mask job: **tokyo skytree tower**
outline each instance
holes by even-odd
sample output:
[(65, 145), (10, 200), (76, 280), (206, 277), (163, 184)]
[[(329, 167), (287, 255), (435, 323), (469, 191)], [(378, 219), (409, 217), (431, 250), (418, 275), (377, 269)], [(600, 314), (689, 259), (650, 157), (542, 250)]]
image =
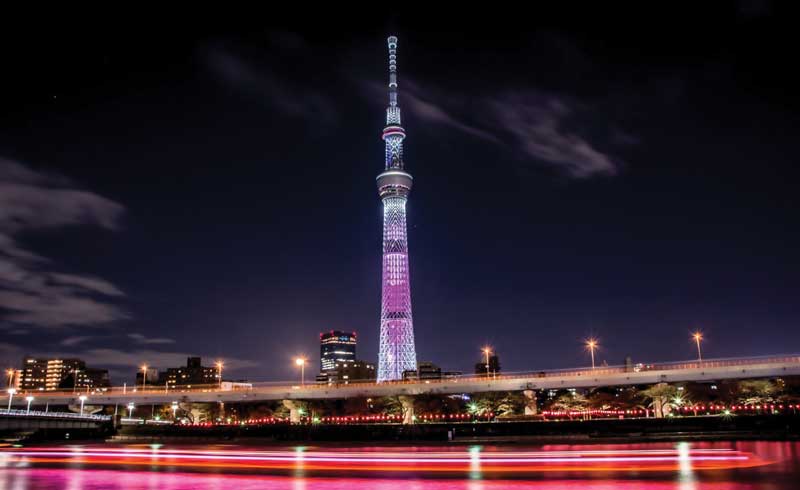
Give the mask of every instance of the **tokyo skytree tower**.
[(383, 204), (383, 252), (382, 275), (382, 302), (380, 328), (379, 362), (377, 378), (378, 382), (401, 379), (404, 370), (416, 370), (416, 357), (410, 292), (406, 218), (406, 202), (412, 186), (413, 177), (404, 170), (403, 157), (403, 141), (406, 133), (401, 124), (401, 112), (397, 102), (397, 67), (396, 60), (397, 38), (391, 35), (388, 39), (389, 61), (389, 105), (386, 111), (386, 124), (382, 137), (385, 142), (385, 170), (376, 177), (378, 190)]

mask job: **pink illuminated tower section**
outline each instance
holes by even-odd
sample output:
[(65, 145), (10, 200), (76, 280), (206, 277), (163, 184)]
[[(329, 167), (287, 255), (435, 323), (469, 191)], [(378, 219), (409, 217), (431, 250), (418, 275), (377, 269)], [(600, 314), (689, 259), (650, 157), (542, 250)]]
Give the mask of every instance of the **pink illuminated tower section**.
[(406, 216), (406, 202), (412, 186), (412, 176), (404, 171), (403, 156), (403, 141), (406, 133), (401, 125), (401, 113), (397, 101), (397, 67), (396, 60), (397, 38), (391, 35), (388, 39), (389, 59), (389, 104), (386, 114), (386, 125), (382, 136), (385, 143), (385, 170), (376, 178), (379, 194), (383, 203), (383, 256), (382, 279), (382, 303), (380, 327), (379, 363), (377, 378), (378, 382), (401, 379), (404, 371), (416, 369), (416, 357), (410, 292)]

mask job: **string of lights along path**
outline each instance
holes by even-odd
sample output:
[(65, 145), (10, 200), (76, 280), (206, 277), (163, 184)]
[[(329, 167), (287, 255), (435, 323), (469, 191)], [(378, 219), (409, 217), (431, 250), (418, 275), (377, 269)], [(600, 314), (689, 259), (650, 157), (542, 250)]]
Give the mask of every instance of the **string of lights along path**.
[(383, 206), (382, 309), (381, 307), (378, 382), (401, 379), (404, 371), (416, 369), (416, 358), (411, 301), (406, 216), (406, 205), (413, 181), (412, 176), (405, 171), (403, 160), (403, 142), (406, 134), (401, 124), (401, 111), (398, 105), (397, 60), (397, 38), (391, 35), (388, 39), (389, 61), (389, 105), (386, 111), (386, 124), (382, 137), (385, 142), (385, 170), (375, 178)]

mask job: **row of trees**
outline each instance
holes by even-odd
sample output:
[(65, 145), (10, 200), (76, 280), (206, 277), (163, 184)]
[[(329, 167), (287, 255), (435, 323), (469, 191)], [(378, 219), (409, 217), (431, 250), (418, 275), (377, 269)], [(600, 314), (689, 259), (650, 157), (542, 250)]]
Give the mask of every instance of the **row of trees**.
[(662, 417), (682, 407), (716, 404), (728, 406), (733, 405), (761, 405), (775, 403), (794, 404), (800, 402), (800, 385), (788, 384), (783, 380), (766, 380), (760, 379), (723, 382), (714, 384), (704, 383), (687, 383), (678, 385), (663, 383), (645, 387), (603, 388), (592, 390), (585, 394), (566, 391), (558, 392), (556, 396), (544, 401), (543, 406), (544, 410), (561, 411), (602, 410), (626, 410), (637, 409), (652, 413), (655, 417)]
[[(645, 410), (648, 414), (658, 417), (665, 416), (679, 408), (713, 404), (730, 405), (760, 405), (773, 403), (800, 404), (800, 380), (788, 382), (780, 380), (750, 380), (723, 382), (715, 384), (701, 383), (669, 384), (663, 383), (651, 386), (598, 388), (586, 391), (559, 390), (553, 393), (540, 391), (535, 394), (535, 400), (525, 396), (523, 392), (493, 392), (470, 395), (422, 395), (414, 397), (414, 411), (418, 414), (458, 414), (469, 413), (476, 416), (510, 417), (524, 415), (526, 407), (535, 412), (547, 411), (570, 412), (589, 410)], [(267, 418), (288, 418), (289, 410), (278, 401), (250, 404), (237, 404), (226, 406), (219, 404), (181, 403), (176, 415), (191, 422), (212, 422), (222, 420), (241, 420)], [(343, 400), (319, 400), (299, 402), (305, 416), (311, 417), (362, 415), (402, 415), (404, 409), (399, 396), (376, 398), (354, 398)], [(169, 405), (158, 408), (157, 414), (164, 419), (170, 419), (173, 413)]]

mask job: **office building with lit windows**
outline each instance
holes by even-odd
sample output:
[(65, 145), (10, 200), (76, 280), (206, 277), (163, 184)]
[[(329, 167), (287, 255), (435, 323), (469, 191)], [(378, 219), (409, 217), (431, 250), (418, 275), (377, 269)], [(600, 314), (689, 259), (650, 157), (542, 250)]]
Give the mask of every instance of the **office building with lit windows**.
[(356, 360), (356, 347), (357, 341), (355, 332), (346, 332), (335, 330), (320, 334), (320, 368), (323, 373), (329, 371), (335, 370), (338, 364), (351, 363)]

